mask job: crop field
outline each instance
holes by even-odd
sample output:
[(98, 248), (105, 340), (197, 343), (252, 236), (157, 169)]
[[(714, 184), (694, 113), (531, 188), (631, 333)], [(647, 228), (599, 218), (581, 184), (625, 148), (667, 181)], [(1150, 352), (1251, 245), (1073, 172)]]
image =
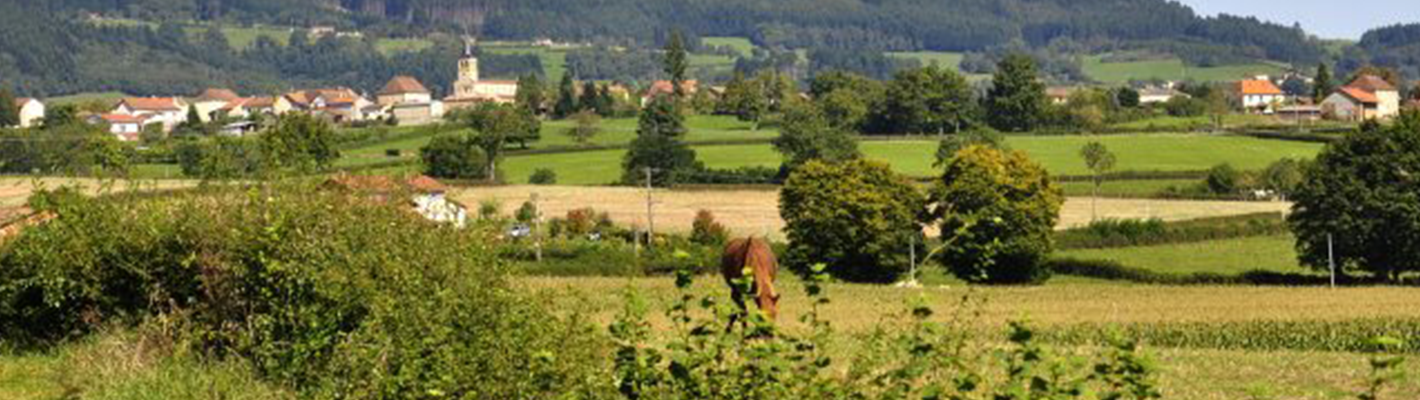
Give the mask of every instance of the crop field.
[(1294, 238), (1287, 235), (1279, 235), (1192, 243), (1110, 249), (1071, 250), (1059, 252), (1061, 256), (1085, 259), (1100, 259), (1116, 261), (1128, 267), (1141, 268), (1160, 273), (1174, 274), (1212, 273), (1226, 275), (1235, 275), (1254, 270), (1261, 270), (1286, 273), (1307, 273), (1311, 272), (1298, 264)]
[(1086, 75), (1099, 81), (1110, 84), (1126, 83), (1131, 80), (1141, 80), (1158, 79), (1179, 81), (1183, 80), (1210, 81), (1234, 81), (1243, 77), (1264, 74), (1274, 75), (1282, 72), (1284, 68), (1274, 65), (1261, 63), (1212, 67), (1195, 67), (1187, 66), (1179, 59), (1152, 60), (1128, 62), (1103, 62), (1100, 56), (1085, 57), (1082, 66)]
[[(760, 235), (780, 238), (783, 225), (778, 213), (778, 191), (763, 189), (737, 189), (733, 190), (658, 190), (654, 193), (656, 226), (660, 229), (688, 233), (696, 212), (702, 209), (712, 211), (717, 219), (738, 235)], [(644, 190), (632, 187), (515, 186), (469, 188), (453, 193), (453, 197), (471, 206), (487, 201), (499, 203), (504, 213), (510, 213), (536, 193), (546, 216), (563, 216), (568, 210), (589, 207), (609, 213), (612, 219), (620, 224), (645, 226), (646, 194)], [(1272, 202), (1182, 201), (1105, 198), (1098, 201), (1099, 217), (1125, 219), (1158, 218), (1169, 221), (1266, 212), (1284, 212), (1290, 208), (1290, 203)], [(1086, 225), (1091, 219), (1091, 202), (1089, 198), (1071, 197), (1063, 208), (1059, 228)], [(575, 164), (575, 160), (567, 160), (569, 164)]]
[[(895, 321), (894, 315), (904, 311), (909, 300), (925, 299), (942, 321), (949, 321), (962, 304), (960, 299), (967, 296), (981, 302), (970, 309), (980, 313), (958, 326), (988, 334), (999, 334), (1007, 320), (1028, 319), (1045, 338), (1059, 332), (1078, 331), (1081, 326), (1110, 326), (1148, 330), (1179, 329), (1218, 339), (1218, 345), (1165, 346), (1144, 341), (1157, 363), (1165, 398), (1192, 399), (1328, 399), (1344, 397), (1341, 390), (1357, 390), (1365, 375), (1365, 354), (1297, 348), (1243, 349), (1248, 338), (1228, 332), (1261, 321), (1309, 326), (1350, 326), (1377, 319), (1418, 320), (1420, 313), (1408, 305), (1420, 300), (1420, 292), (1405, 288), (1310, 288), (1205, 286), (1189, 287), (1122, 285), (1093, 281), (1061, 279), (1044, 287), (969, 287), (958, 284), (911, 289), (872, 285), (830, 284), (826, 290), (832, 301), (820, 311), (839, 334), (856, 335)], [(530, 277), (519, 280), (525, 287), (546, 291), (569, 306), (592, 310), (597, 321), (609, 321), (622, 304), (620, 294), (632, 287), (661, 310), (676, 296), (671, 278), (564, 278)], [(794, 277), (781, 278), (781, 326), (793, 331), (804, 327), (793, 317), (803, 312), (807, 300)], [(724, 293), (718, 277), (699, 277), (693, 291), (699, 293)], [(1420, 384), (1411, 379), (1402, 383), (1394, 398), (1420, 397)], [(1076, 345), (1061, 341), (1052, 347), (1069, 353)], [(664, 327), (667, 323), (662, 315), (652, 312), (652, 323)], [(1415, 364), (1408, 364), (1409, 371), (1420, 371)]]
[(743, 56), (751, 56), (756, 46), (748, 38), (740, 37), (703, 37), (701, 41), (703, 45), (708, 46), (723, 47), (728, 46), (734, 49)]
[[(1078, 154), (1079, 149), (1091, 140), (1099, 140), (1118, 156), (1116, 171), (1201, 171), (1222, 163), (1229, 163), (1241, 170), (1258, 170), (1281, 158), (1310, 159), (1321, 149), (1320, 144), (1260, 139), (1247, 137), (1173, 134), (1151, 135), (1114, 135), (1094, 137), (1074, 136), (1012, 136), (1007, 139), (1007, 146), (1024, 151), (1054, 175), (1088, 175), (1088, 171)], [(623, 152), (607, 150), (576, 155), (550, 154), (509, 157), (505, 164), (508, 181), (524, 183), (534, 168), (549, 168), (558, 173), (560, 184), (604, 184), (614, 182), (619, 176), (619, 168), (609, 168), (610, 174), (600, 174), (584, 169), (596, 165), (619, 165)], [(868, 140), (859, 145), (867, 158), (888, 161), (898, 172), (917, 177), (927, 177), (937, 174), (933, 165), (937, 142), (924, 140), (878, 141)], [(698, 156), (708, 167), (727, 169), (747, 166), (778, 167), (782, 158), (767, 144), (695, 146)], [(706, 139), (772, 138), (773, 133), (756, 133), (733, 130), (704, 130), (711, 135), (699, 136), (692, 130), (690, 142)], [(1171, 185), (1174, 181), (1149, 184), (1155, 187)], [(550, 139), (549, 132), (544, 132), (544, 139)]]

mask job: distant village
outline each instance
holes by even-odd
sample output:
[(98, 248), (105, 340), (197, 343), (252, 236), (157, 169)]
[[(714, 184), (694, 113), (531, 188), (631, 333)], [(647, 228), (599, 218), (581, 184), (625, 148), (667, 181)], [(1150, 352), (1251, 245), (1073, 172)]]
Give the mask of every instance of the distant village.
[[(187, 120), (192, 109), (203, 122), (233, 121), (222, 126), (220, 133), (230, 136), (241, 136), (260, 129), (257, 117), (299, 112), (324, 117), (335, 123), (346, 124), (376, 121), (386, 121), (402, 126), (424, 125), (439, 122), (447, 112), (484, 102), (513, 103), (520, 85), (515, 80), (483, 80), (480, 75), (478, 58), (469, 51), (459, 60), (452, 94), (442, 99), (435, 99), (432, 92), (414, 77), (395, 76), (371, 98), (352, 89), (343, 87), (296, 90), (281, 95), (247, 97), (228, 89), (212, 88), (190, 97), (127, 97), (119, 101), (109, 112), (84, 116), (89, 123), (108, 126), (108, 131), (123, 141), (138, 141), (145, 130), (160, 129), (167, 134)], [(1360, 75), (1317, 103), (1307, 96), (1288, 95), (1279, 85), (1289, 79), (1301, 78), (1311, 83), (1311, 78), (1295, 76), (1273, 76), (1259, 75), (1233, 82), (1228, 92), (1237, 112), (1272, 116), (1291, 121), (1337, 120), (1341, 121), (1388, 120), (1400, 114), (1401, 108), (1417, 104), (1402, 104), (1400, 90), (1377, 75)], [(1136, 85), (1140, 104), (1161, 104), (1189, 94), (1177, 90), (1178, 81)], [(40, 99), (20, 98), (15, 100), (21, 115), (20, 127), (36, 126), (45, 114), (45, 105)], [(640, 104), (673, 91), (669, 81), (655, 81), (640, 93)], [(1046, 96), (1056, 105), (1068, 104), (1071, 94), (1084, 87), (1047, 87)], [(631, 97), (632, 90), (620, 84), (611, 86), (610, 91), (624, 99)], [(695, 81), (686, 81), (686, 93), (695, 94), (701, 86)], [(723, 93), (723, 87), (706, 88), (712, 96)]]

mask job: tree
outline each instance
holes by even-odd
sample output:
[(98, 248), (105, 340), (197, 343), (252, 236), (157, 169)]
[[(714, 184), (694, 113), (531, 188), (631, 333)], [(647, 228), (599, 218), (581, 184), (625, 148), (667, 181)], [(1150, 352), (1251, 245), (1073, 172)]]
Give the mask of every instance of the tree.
[(754, 122), (753, 130), (758, 130), (760, 120), (768, 111), (768, 103), (764, 96), (764, 91), (756, 85), (757, 81), (752, 81), (746, 78), (742, 72), (737, 71), (732, 79), (727, 85), (719, 107), (721, 113), (735, 115), (739, 121)]
[(336, 147), (336, 133), (330, 124), (322, 119), (302, 113), (289, 113), (280, 117), (273, 128), (260, 135), (260, 147), (268, 165), (275, 171), (285, 170), (303, 174), (327, 170), (340, 155)]
[(1320, 63), (1317, 67), (1314, 79), (1312, 99), (1316, 104), (1320, 104), (1324, 99), (1332, 94), (1336, 90), (1333, 77), (1329, 67), (1324, 63)]
[(1223, 163), (1210, 168), (1205, 179), (1205, 184), (1211, 193), (1222, 195), (1237, 195), (1242, 189), (1242, 184), (1243, 178), (1242, 173), (1236, 170), (1231, 164)]
[(467, 141), (482, 151), (485, 163), (484, 177), (490, 181), (497, 181), (497, 165), (508, 142), (523, 141), (540, 130), (540, 123), (530, 111), (522, 107), (492, 103), (482, 103), (474, 107), (451, 115), (452, 120), (471, 129), (474, 133), (468, 137)]
[(615, 96), (613, 95), (609, 84), (602, 84), (598, 90), (599, 98), (595, 110), (597, 114), (603, 117), (610, 117), (614, 115), (616, 108), (617, 101)]
[(1013, 54), (1006, 57), (998, 64), (997, 71), (993, 77), (993, 87), (989, 90), (985, 103), (988, 120), (993, 127), (1001, 131), (1016, 132), (1023, 132), (1035, 129), (1040, 123), (1046, 107), (1045, 86), (1039, 79), (1035, 61), (1025, 54)]
[(1131, 108), (1139, 107), (1141, 103), (1141, 96), (1138, 90), (1127, 87), (1119, 88), (1115, 93), (1115, 101), (1120, 107)]
[(621, 180), (624, 184), (635, 185), (643, 183), (649, 169), (653, 185), (663, 187), (676, 183), (680, 174), (700, 169), (701, 165), (696, 160), (696, 153), (680, 139), (687, 131), (684, 125), (684, 118), (673, 101), (665, 98), (656, 98), (642, 110), (638, 123), (637, 137), (633, 140), (623, 160), (623, 175)]
[(1105, 145), (1097, 141), (1091, 141), (1081, 148), (1080, 155), (1084, 160), (1088, 169), (1092, 172), (1093, 189), (1092, 194), (1091, 211), (1092, 221), (1097, 220), (1097, 209), (1096, 205), (1099, 191), (1104, 179), (1104, 174), (1111, 170), (1115, 166), (1116, 158), (1114, 154), (1108, 150)]
[(899, 72), (888, 85), (881, 123), (892, 133), (934, 133), (940, 135), (950, 132), (960, 132), (964, 126), (969, 126), (974, 103), (972, 92), (964, 77), (954, 71), (933, 66), (919, 69)]
[(7, 88), (0, 86), (0, 128), (19, 126), (21, 123), (20, 111), (16, 103), (16, 98), (11, 91)]
[(1369, 124), (1361, 130), (1328, 145), (1304, 171), (1304, 179), (1290, 198), (1295, 205), (1287, 220), (1296, 238), (1301, 263), (1322, 271), (1328, 270), (1328, 253), (1334, 251), (1337, 269), (1341, 272), (1362, 272), (1393, 281), (1406, 272), (1420, 271), (1420, 197), (1415, 196), (1416, 174), (1420, 169), (1420, 113), (1406, 112), (1391, 127), (1383, 128), (1376, 124)]
[(599, 125), (601, 121), (600, 116), (590, 110), (583, 110), (573, 115), (572, 118), (575, 122), (574, 126), (566, 129), (563, 133), (572, 138), (579, 145), (586, 146), (590, 144), (590, 139), (601, 132)]
[(553, 117), (559, 119), (565, 118), (575, 113), (579, 110), (575, 89), (575, 83), (571, 69), (565, 71), (558, 89), (558, 97), (553, 110)]
[(670, 82), (673, 88), (672, 93), (674, 101), (679, 102), (685, 99), (686, 95), (684, 85), (687, 80), (687, 71), (689, 64), (687, 52), (681, 32), (673, 29), (668, 39), (664, 51), (663, 69), (666, 74), (670, 78)]
[(1060, 189), (1053, 184), (1045, 170), (1018, 151), (1004, 151), (983, 146), (970, 146), (957, 153), (945, 167), (943, 174), (930, 191), (929, 203), (936, 204), (930, 216), (934, 222), (939, 220), (943, 253), (940, 260), (950, 273), (968, 282), (998, 284), (1030, 284), (1041, 283), (1049, 278), (1050, 272), (1045, 262), (1052, 248), (1052, 236), (1064, 198)]
[(786, 181), (780, 193), (780, 215), (786, 223), (785, 230), (790, 243), (785, 256), (785, 266), (799, 273), (806, 273), (813, 264), (823, 263), (834, 277), (848, 281), (885, 283), (897, 280), (910, 267), (909, 248), (921, 233), (918, 217), (924, 206), (923, 197), (909, 178), (894, 173), (886, 163), (861, 159), (838, 164), (809, 161), (795, 170)]
[(852, 133), (830, 124), (820, 110), (812, 104), (790, 106), (785, 113), (780, 134), (773, 142), (774, 148), (785, 157), (784, 166), (791, 170), (811, 160), (818, 160), (830, 163), (838, 163), (859, 158), (858, 142)]
[(934, 168), (941, 168), (946, 166), (956, 155), (959, 151), (972, 146), (983, 146), (1003, 150), (1007, 149), (1004, 136), (986, 126), (947, 136), (940, 141), (935, 155)]
[(598, 104), (601, 98), (595, 82), (589, 80), (583, 83), (581, 92), (578, 99), (578, 112), (591, 110), (592, 111), (603, 108)]
[(245, 138), (231, 138), (223, 136), (218, 136), (208, 139), (183, 141), (175, 150), (178, 161), (184, 175), (205, 180), (221, 180), (247, 178), (258, 175), (263, 167), (263, 159), (259, 144), (255, 139)]
[(450, 179), (481, 179), (486, 178), (487, 167), (488, 163), (485, 155), (479, 147), (465, 137), (450, 135), (441, 135), (431, 140), (428, 144), (421, 148), (420, 153), (424, 168), (424, 174), (432, 177)]
[(546, 102), (546, 92), (537, 74), (527, 74), (520, 77), (517, 90), (515, 97), (515, 102), (521, 107), (531, 110), (534, 114), (539, 116), (543, 115)]
[(1304, 179), (1305, 161), (1301, 161), (1285, 158), (1274, 162), (1262, 171), (1259, 181), (1264, 188), (1273, 191), (1276, 195), (1286, 198), (1291, 196)]

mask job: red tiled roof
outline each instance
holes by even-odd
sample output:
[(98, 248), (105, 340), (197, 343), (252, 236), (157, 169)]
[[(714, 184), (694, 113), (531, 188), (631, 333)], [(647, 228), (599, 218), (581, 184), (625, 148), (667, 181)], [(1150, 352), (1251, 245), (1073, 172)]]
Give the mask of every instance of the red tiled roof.
[(407, 190), (425, 193), (435, 193), (447, 191), (447, 187), (433, 178), (422, 175), (415, 176), (401, 182), (389, 176), (381, 175), (357, 175), (341, 173), (328, 179), (327, 185), (343, 189), (360, 192), (388, 193), (398, 190)]
[(147, 117), (143, 116), (136, 116), (121, 114), (104, 114), (99, 117), (110, 124), (121, 123), (133, 123), (142, 124), (147, 121)]
[(406, 184), (410, 187), (417, 191), (429, 193), (438, 193), (447, 191), (447, 187), (436, 179), (425, 175), (418, 175), (407, 180)]
[(1356, 88), (1367, 92), (1374, 93), (1378, 91), (1396, 91), (1397, 89), (1387, 81), (1379, 77), (1372, 75), (1360, 75), (1346, 86)]
[[(646, 97), (651, 97), (663, 94), (669, 94), (673, 92), (673, 87), (671, 82), (667, 80), (658, 80), (647, 90)], [(698, 80), (688, 80), (683, 82), (682, 83), (682, 89), (688, 94), (692, 94), (696, 92), (698, 87)]]
[(32, 98), (17, 98), (16, 97), (15, 102), (16, 107), (23, 107), (27, 104), (32, 101), (36, 100)]
[(1379, 104), (1379, 99), (1373, 93), (1354, 87), (1348, 86), (1340, 89), (1338, 92), (1357, 101), (1364, 104)]
[(204, 91), (198, 96), (195, 99), (199, 101), (225, 101), (229, 102), (240, 98), (241, 97), (234, 92), (227, 89), (209, 88)]
[(277, 101), (277, 97), (271, 97), (266, 96), (262, 97), (257, 97), (246, 99), (243, 106), (250, 108), (269, 108), (274, 107)]
[(120, 104), (127, 105), (130, 109), (150, 111), (163, 111), (182, 110), (178, 99), (169, 97), (131, 97), (123, 99)]
[(1244, 95), (1281, 95), (1285, 93), (1281, 89), (1271, 82), (1266, 80), (1244, 80), (1240, 82), (1240, 93)]
[(379, 93), (381, 95), (395, 95), (417, 93), (427, 94), (431, 92), (415, 78), (407, 76), (396, 76), (389, 81)]

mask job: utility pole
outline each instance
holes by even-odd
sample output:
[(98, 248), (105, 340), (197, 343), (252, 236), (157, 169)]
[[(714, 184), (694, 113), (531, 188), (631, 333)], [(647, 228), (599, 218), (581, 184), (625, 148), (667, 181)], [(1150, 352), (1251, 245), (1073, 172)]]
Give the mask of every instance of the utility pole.
[(1330, 287), (1334, 289), (1336, 286), (1336, 268), (1334, 256), (1333, 237), (1331, 234), (1327, 234), (1328, 254), (1328, 260), (1330, 272)]
[(645, 174), (646, 196), (647, 222), (647, 248), (652, 247), (653, 243), (655, 230), (653, 208), (654, 201), (653, 198), (653, 176), (654, 168), (647, 167), (643, 169)]
[(537, 262), (541, 262), (543, 258), (542, 238), (540, 225), (541, 225), (542, 214), (540, 208), (539, 193), (533, 192), (530, 200), (533, 206), (533, 214), (531, 235), (533, 236), (535, 252), (535, 258)]

